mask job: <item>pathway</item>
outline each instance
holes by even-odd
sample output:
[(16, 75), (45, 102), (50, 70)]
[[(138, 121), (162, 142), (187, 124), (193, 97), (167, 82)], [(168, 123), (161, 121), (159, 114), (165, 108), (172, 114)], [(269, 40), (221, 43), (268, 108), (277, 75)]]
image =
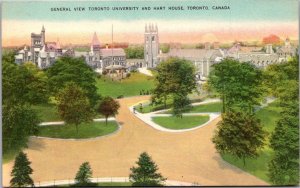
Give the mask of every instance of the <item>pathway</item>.
[[(210, 124), (212, 121), (219, 117), (221, 113), (215, 112), (195, 113), (183, 113), (183, 116), (190, 116), (203, 115), (207, 115), (209, 116), (209, 120), (205, 123), (195, 127), (187, 129), (182, 129), (178, 130), (170, 129), (163, 127), (156, 123), (151, 119), (154, 117), (168, 117), (173, 115), (171, 114), (159, 114), (167, 111), (171, 109), (166, 109), (152, 112), (148, 113), (140, 113), (137, 111), (136, 110), (134, 114), (133, 111), (133, 107), (138, 105), (140, 103), (132, 105), (130, 108), (129, 108), (132, 113), (141, 120), (150, 126), (158, 130), (166, 132), (174, 132), (172, 133), (179, 132), (183, 132), (192, 131)], [(208, 99), (202, 102), (193, 103), (192, 106), (211, 103), (221, 101), (218, 99)], [(147, 100), (146, 103), (148, 102)]]
[[(121, 107), (116, 119), (122, 127), (121, 131), (102, 139), (79, 141), (70, 141), (34, 138), (30, 138), (27, 149), (23, 150), (28, 154), (34, 172), (32, 176), (35, 182), (67, 179), (74, 179), (76, 173), (80, 165), (85, 161), (89, 161), (93, 170), (93, 177), (128, 177), (131, 168), (134, 164), (140, 154), (144, 151), (148, 152), (157, 164), (162, 175), (169, 179), (184, 182), (197, 183), (201, 185), (267, 185), (267, 183), (223, 161), (215, 149), (211, 139), (217, 123), (219, 122), (220, 118), (213, 120), (209, 125), (193, 131), (178, 133), (172, 133), (159, 131), (147, 125), (142, 121), (136, 117), (129, 111), (128, 107), (140, 101), (149, 99), (149, 96), (139, 96), (119, 100)], [(11, 162), (3, 165), (3, 181), (5, 186), (9, 185), (10, 173), (12, 168), (13, 162)]]
[(138, 70), (139, 72), (148, 76), (153, 76), (152, 72), (146, 68), (144, 67), (142, 68), (138, 68)]

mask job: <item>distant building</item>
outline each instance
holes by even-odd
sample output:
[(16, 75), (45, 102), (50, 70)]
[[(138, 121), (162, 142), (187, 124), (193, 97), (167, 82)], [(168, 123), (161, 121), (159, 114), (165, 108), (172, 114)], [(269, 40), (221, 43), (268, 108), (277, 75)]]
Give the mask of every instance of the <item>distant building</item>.
[(64, 55), (63, 51), (60, 45), (59, 41), (55, 42), (45, 42), (45, 30), (44, 26), (43, 26), (40, 34), (31, 33), (31, 45), (29, 49), (26, 45), (25, 45), (23, 49), (19, 51), (18, 52), (15, 57), (15, 62), (19, 64), (25, 62), (30, 61), (37, 65), (40, 69), (46, 68), (52, 65), (58, 57)]
[(158, 58), (160, 62), (165, 60), (170, 57), (174, 57), (183, 58), (188, 60), (192, 62), (195, 66), (196, 70), (196, 74), (199, 79), (205, 80), (209, 73), (213, 64), (218, 63), (224, 58), (224, 54), (222, 50), (218, 49), (210, 49), (210, 45), (206, 44), (206, 49), (182, 49), (176, 48), (178, 49), (170, 49), (169, 53), (161, 54), (158, 57)]
[(286, 59), (288, 58), (296, 55), (297, 51), (295, 47), (291, 45), (289, 38), (286, 38), (284, 46), (283, 46), (279, 48), (278, 48), (276, 53), (282, 58)]
[(84, 56), (86, 61), (88, 65), (95, 69), (96, 69), (100, 72), (104, 71), (106, 68), (109, 69), (115, 69), (113, 68), (120, 69), (125, 69), (126, 67), (126, 55), (124, 49), (120, 48), (108, 48), (108, 44), (105, 49), (101, 49), (99, 40), (96, 33), (94, 33), (91, 44), (90, 52), (83, 52), (79, 53), (75, 52), (75, 56)]

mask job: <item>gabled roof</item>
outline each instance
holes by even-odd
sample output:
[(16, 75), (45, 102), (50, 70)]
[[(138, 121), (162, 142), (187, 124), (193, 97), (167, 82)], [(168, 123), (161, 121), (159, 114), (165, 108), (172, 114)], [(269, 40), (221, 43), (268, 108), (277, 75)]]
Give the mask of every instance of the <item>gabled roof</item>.
[[(103, 57), (114, 56), (126, 56), (124, 49), (120, 48), (112, 48), (114, 49), (108, 48), (110, 49), (101, 49), (101, 53)], [(113, 55), (112, 53), (113, 51)]]

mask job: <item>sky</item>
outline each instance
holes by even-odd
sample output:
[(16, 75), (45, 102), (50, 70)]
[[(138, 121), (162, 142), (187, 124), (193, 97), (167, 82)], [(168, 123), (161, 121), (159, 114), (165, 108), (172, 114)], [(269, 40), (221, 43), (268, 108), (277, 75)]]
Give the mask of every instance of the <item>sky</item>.
[[(100, 41), (102, 44), (111, 42), (112, 25), (113, 25), (114, 42), (143, 43), (144, 35), (145, 25), (150, 23), (158, 26), (160, 42), (175, 42), (188, 43), (211, 42), (229, 42), (237, 40), (250, 41), (256, 40), (261, 41), (263, 37), (273, 34), (277, 35), (283, 39), (287, 37), (298, 40), (298, 0), (221, 0), (173, 1), (169, 0), (161, 1), (157, 0), (139, 1), (83, 1), (77, 2), (73, 1), (57, 2), (38, 1), (16, 2), (4, 2), (2, 6), (2, 46), (16, 46), (26, 44), (30, 44), (30, 36), (31, 32), (40, 33), (42, 26), (46, 28), (46, 41), (55, 41), (59, 39), (60, 43), (65, 44), (85, 44), (90, 43), (94, 32), (96, 32)], [(89, 7), (109, 7), (109, 10), (95, 11), (91, 11)], [(124, 7), (138, 7), (133, 10), (112, 10), (115, 8), (122, 8)], [(72, 11), (50, 11), (56, 8), (70, 8)], [(184, 10), (169, 10), (169, 7), (182, 7)], [(217, 6), (226, 6), (230, 9), (213, 9)], [(83, 7), (85, 11), (75, 11), (75, 7)], [(187, 8), (190, 7), (205, 8), (201, 10), (192, 10)], [(165, 10), (153, 10), (155, 7), (165, 7)], [(142, 10), (143, 7), (150, 7), (150, 10)]]

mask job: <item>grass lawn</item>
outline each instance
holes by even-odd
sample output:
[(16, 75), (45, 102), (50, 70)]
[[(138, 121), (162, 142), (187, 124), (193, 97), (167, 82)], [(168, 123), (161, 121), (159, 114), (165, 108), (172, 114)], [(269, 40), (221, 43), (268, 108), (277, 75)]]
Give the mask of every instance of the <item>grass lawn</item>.
[(48, 137), (55, 138), (91, 138), (106, 135), (115, 132), (118, 128), (118, 124), (114, 121), (108, 121), (108, 125), (105, 125), (105, 122), (94, 122), (87, 124), (82, 124), (78, 126), (78, 134), (77, 134), (75, 125), (66, 125), (46, 126), (40, 126), (38, 136)]
[(191, 110), (189, 112), (193, 113), (204, 112), (221, 112), (222, 108), (222, 103), (220, 102), (216, 102), (212, 103), (204, 104), (201, 105), (193, 106)]
[(103, 76), (101, 79), (97, 79), (96, 87), (99, 88), (97, 92), (103, 96), (110, 96), (115, 98), (121, 95), (125, 96), (124, 97), (140, 95), (140, 91), (143, 90), (149, 90), (149, 91), (154, 88), (154, 78), (140, 73), (131, 73), (131, 76), (120, 81), (112, 81), (112, 80), (108, 78)]
[(2, 154), (2, 163), (4, 164), (11, 161), (12, 160), (13, 160), (22, 149), (23, 148), (19, 148), (15, 149), (12, 149), (8, 151), (4, 154)]
[(37, 110), (36, 111), (41, 119), (42, 122), (57, 121), (61, 121), (61, 118), (60, 118), (55, 105), (48, 104), (45, 104), (41, 105), (36, 105), (31, 107), (35, 110)]
[[(165, 107), (164, 104), (152, 105), (149, 104), (150, 102), (149, 100), (148, 104), (144, 104), (143, 103), (143, 108), (141, 112), (140, 105), (135, 106), (137, 111), (141, 113), (147, 113), (156, 111), (165, 109)], [(197, 96), (192, 96), (194, 97), (190, 97), (192, 103), (193, 102), (200, 102), (204, 100), (204, 98)], [(166, 103), (166, 107), (167, 107), (166, 109), (170, 108), (171, 108), (172, 103), (172, 99), (170, 98), (168, 98)], [(171, 111), (163, 112), (163, 114), (167, 114), (172, 112)]]
[(156, 123), (166, 128), (171, 129), (175, 129), (175, 130), (192, 128), (200, 125), (203, 124), (209, 120), (209, 116), (183, 116), (183, 118), (179, 118), (174, 116), (169, 116), (171, 117), (153, 117), (152, 120)]
[[(62, 120), (59, 116), (56, 106), (52, 104), (44, 104), (40, 105), (35, 105), (31, 107), (35, 110), (37, 110), (36, 111), (41, 119), (41, 122), (59, 121), (63, 121)], [(104, 118), (104, 116), (100, 114), (96, 114), (94, 118)]]
[[(220, 102), (215, 102), (211, 103), (205, 104), (194, 106), (192, 106), (192, 109), (188, 111), (184, 112), (187, 113), (193, 113), (210, 112), (221, 112), (222, 108), (222, 103)], [(173, 112), (170, 110), (163, 112), (160, 113), (163, 114), (170, 114)]]
[[(269, 143), (269, 138), (268, 136), (265, 146), (259, 154), (259, 157), (255, 159), (246, 159), (246, 165), (244, 166), (242, 160), (238, 159), (226, 154), (222, 156), (224, 160), (242, 169), (243, 170), (248, 172), (260, 178), (265, 181), (270, 183), (269, 179), (267, 175), (268, 171), (268, 164), (270, 160), (272, 157), (273, 153), (272, 149), (270, 149), (268, 145)], [(276, 121), (279, 119), (280, 107), (276, 106), (276, 102), (273, 102), (268, 106), (258, 111), (257, 110), (256, 116), (260, 119), (262, 124), (264, 128), (269, 134), (269, 136), (274, 129), (276, 124)]]

